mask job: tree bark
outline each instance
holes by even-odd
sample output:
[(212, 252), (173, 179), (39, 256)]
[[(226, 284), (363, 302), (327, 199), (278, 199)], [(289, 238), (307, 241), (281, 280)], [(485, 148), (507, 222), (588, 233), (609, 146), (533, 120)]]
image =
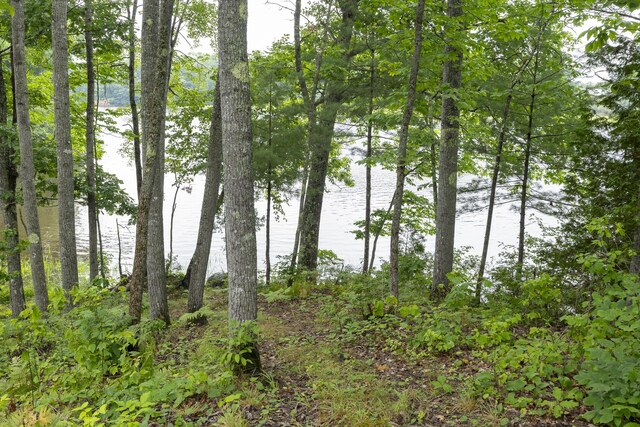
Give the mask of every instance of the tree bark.
[[(305, 155), (301, 185), (298, 215), (298, 220), (294, 240), (294, 244), (290, 264), (290, 272), (289, 285), (291, 285), (293, 280), (293, 275), (296, 270), (298, 258), (303, 222), (303, 218), (308, 182), (310, 157), (309, 150), (311, 143), (311, 130), (316, 121), (316, 110), (315, 99), (316, 87), (315, 83), (311, 92), (309, 91), (302, 66), (300, 24), (301, 10), (301, 0), (296, 0), (294, 15), (294, 52), (296, 72), (300, 89), (307, 112), (307, 151)], [(319, 62), (318, 57), (322, 55), (318, 53), (316, 57), (316, 76), (314, 81), (318, 81), (319, 71)]]
[(89, 240), (89, 261), (90, 281), (92, 281), (99, 275), (98, 256), (97, 219), (96, 196), (95, 167), (94, 154), (95, 136), (95, 82), (94, 59), (92, 29), (93, 23), (92, 0), (85, 0), (85, 36), (87, 68), (87, 89), (86, 122), (86, 163), (87, 185), (88, 189), (87, 200)]
[(483, 243), (483, 250), (481, 255), (478, 275), (476, 284), (475, 295), (475, 301), (479, 304), (481, 300), (482, 285), (485, 270), (491, 231), (497, 186), (501, 163), (501, 157), (506, 136), (506, 131), (512, 97), (510, 92), (506, 97), (503, 111), (501, 128), (498, 143), (494, 164), (490, 191), (488, 212)]
[(20, 145), (20, 177), (22, 184), (26, 228), (30, 244), (29, 249), (33, 285), (36, 304), (42, 312), (46, 312), (49, 301), (42, 252), (42, 245), (37, 206), (37, 199), (35, 187), (35, 172), (29, 111), (25, 50), (25, 27), (24, 0), (12, 0), (13, 14), (12, 23), (13, 66), (18, 134)]
[[(432, 294), (435, 299), (442, 299), (448, 293), (450, 286), (447, 276), (453, 269), (453, 258), (455, 231), (458, 161), (459, 129), (460, 110), (457, 104), (458, 91), (462, 85), (462, 52), (452, 36), (447, 36), (446, 40), (445, 53), (446, 60), (443, 68), (443, 83), (444, 89), (442, 101), (441, 141), (439, 149), (438, 200), (436, 215), (436, 235), (432, 289)], [(447, 0), (447, 15), (458, 33), (462, 31), (459, 21), (463, 14), (461, 0)]]
[[(136, 243), (132, 276), (130, 287), (129, 313), (134, 322), (139, 322), (141, 315), (141, 305), (146, 266), (149, 283), (150, 314), (152, 319), (160, 319), (170, 323), (166, 293), (166, 280), (164, 264), (164, 247), (150, 246), (148, 252), (149, 236), (163, 225), (158, 222), (158, 216), (153, 217), (156, 227), (151, 225), (152, 208), (157, 209), (163, 205), (157, 200), (163, 196), (157, 192), (158, 181), (162, 182), (164, 147), (163, 139), (166, 98), (169, 71), (171, 36), (171, 15), (173, 11), (173, 0), (164, 0), (160, 9), (159, 0), (148, 0), (143, 6), (142, 59), (142, 132), (143, 144), (146, 148), (143, 179), (138, 205), (138, 214), (136, 226)], [(159, 263), (157, 254), (162, 250), (162, 259)]]
[(68, 67), (67, 12), (67, 0), (52, 0), (52, 38), (55, 132), (57, 152), (58, 198), (58, 213), (60, 244), (60, 255), (62, 286), (67, 295), (67, 304), (72, 305), (70, 292), (78, 283), (78, 274), (75, 223), (73, 150), (72, 151), (71, 132)]
[(374, 239), (371, 253), (371, 257), (369, 267), (369, 271), (373, 270), (377, 245), (378, 240), (382, 232), (385, 223), (389, 216), (394, 205), (396, 196), (394, 191), (391, 201), (383, 219), (374, 237)]
[(204, 190), (196, 248), (188, 269), (189, 281), (188, 312), (195, 312), (203, 306), (203, 298), (206, 276), (216, 212), (222, 173), (222, 139), (221, 116), (220, 81), (219, 75), (216, 81), (208, 145), (207, 167)]
[[(218, 27), (219, 34), (221, 107), (225, 194), (225, 232), (227, 251), (227, 261), (229, 288), (229, 321), (232, 335), (237, 334), (243, 324), (257, 320), (257, 257), (252, 156), (252, 138), (251, 105), (247, 48), (247, 0), (220, 0)], [(250, 363), (247, 370), (260, 370), (260, 359), (255, 340), (242, 345), (248, 351), (244, 356)]]
[(173, 263), (173, 242), (174, 228), (175, 212), (177, 208), (177, 199), (181, 186), (177, 180), (177, 175), (174, 182), (175, 189), (173, 198), (172, 205), (170, 220), (169, 243), (169, 252), (167, 261), (166, 266), (166, 274), (169, 275), (171, 271)]
[(369, 102), (368, 111), (369, 117), (367, 125), (366, 167), (365, 211), (364, 238), (363, 268), (362, 273), (366, 275), (369, 270), (370, 236), (371, 216), (372, 169), (371, 165), (373, 133), (373, 122), (371, 116), (373, 114), (374, 100), (375, 62), (375, 49), (370, 49), (371, 56), (370, 69), (369, 94)]
[(128, 78), (129, 98), (132, 121), (134, 149), (134, 158), (136, 174), (136, 182), (138, 198), (140, 196), (142, 181), (142, 159), (140, 137), (139, 117), (136, 99), (135, 78), (135, 44), (136, 40), (135, 25), (138, 4), (137, 0), (133, 0), (129, 12), (129, 47)]
[[(16, 205), (17, 169), (14, 163), (15, 151), (7, 134), (3, 133), (0, 137), (0, 207), (4, 224), (4, 235), (7, 246), (6, 256), (7, 260), (7, 271), (9, 275), (10, 303), (13, 318), (25, 309), (25, 300), (21, 264), (18, 231), (18, 221)], [(7, 125), (8, 111), (6, 88), (4, 77), (3, 63), (0, 59), (0, 125)]]
[[(272, 170), (271, 161), (269, 158), (267, 169), (267, 201), (265, 235), (265, 282), (267, 286), (270, 284), (271, 276), (270, 242), (271, 230), (271, 220), (272, 198)], [(272, 125), (273, 117), (272, 88), (272, 83), (270, 80), (269, 95), (269, 108), (268, 131), (268, 148), (271, 149), (272, 141), (273, 123)]]
[[(640, 276), (640, 191), (636, 193), (636, 223), (634, 231), (633, 240), (632, 244), (635, 255), (631, 259), (629, 272)], [(640, 159), (637, 159), (633, 162), (637, 164)], [(636, 169), (637, 172), (640, 172), (640, 169)]]
[(551, 15), (548, 20), (542, 23), (533, 48), (533, 53), (527, 59), (523, 61), (511, 82), (507, 96), (505, 100), (505, 105), (503, 110), (502, 123), (500, 132), (491, 185), (488, 211), (483, 244), (483, 251), (481, 256), (475, 295), (476, 303), (479, 304), (481, 299), (482, 286), (488, 253), (488, 249), (492, 224), (497, 185), (501, 163), (501, 156), (506, 137), (507, 125), (514, 88), (521, 82), (521, 77), (535, 55), (536, 61), (536, 68), (542, 37), (548, 23), (553, 15)]
[(521, 279), (524, 261), (524, 251), (526, 220), (526, 204), (528, 196), (529, 171), (530, 167), (531, 148), (533, 137), (533, 131), (534, 115), (536, 96), (536, 90), (539, 62), (539, 52), (536, 52), (534, 66), (531, 96), (528, 114), (528, 121), (527, 134), (525, 142), (525, 155), (520, 205), (519, 237), (518, 242), (518, 256), (516, 268), (516, 276), (517, 280)]
[[(318, 116), (317, 123), (312, 123), (310, 128), (311, 142), (310, 147), (311, 153), (310, 157), (309, 176), (302, 218), (302, 224), (300, 242), (300, 267), (307, 271), (312, 272), (316, 270), (317, 266), (319, 234), (321, 215), (330, 151), (334, 133), (334, 127), (338, 111), (341, 106), (344, 96), (343, 78), (339, 75), (327, 83), (324, 105)], [(342, 19), (338, 43), (342, 53), (342, 66), (338, 68), (337, 74), (346, 75), (346, 69), (351, 57), (350, 48), (354, 22), (357, 11), (359, 0), (341, 0), (339, 4), (342, 14)], [(315, 280), (312, 274), (309, 279)]]
[(145, 119), (149, 121), (147, 129), (147, 150), (151, 144), (156, 151), (155, 167), (152, 194), (149, 206), (147, 273), (149, 297), (150, 315), (151, 319), (163, 319), (167, 325), (170, 321), (166, 285), (166, 272), (164, 244), (164, 217), (163, 213), (164, 191), (165, 123), (169, 73), (170, 73), (173, 11), (174, 0), (162, 0), (158, 16), (157, 39), (152, 46), (156, 48), (155, 55), (155, 73), (153, 79), (154, 90), (150, 113)]
[(415, 102), (417, 81), (422, 45), (422, 30), (425, 5), (425, 0), (419, 0), (416, 11), (414, 48), (408, 85), (407, 90), (407, 100), (400, 129), (396, 173), (396, 184), (391, 232), (390, 255), (390, 284), (389, 291), (391, 295), (397, 298), (399, 297), (399, 281), (398, 272), (400, 227), (406, 164), (406, 156), (408, 141), (408, 135), (410, 123), (412, 117)]

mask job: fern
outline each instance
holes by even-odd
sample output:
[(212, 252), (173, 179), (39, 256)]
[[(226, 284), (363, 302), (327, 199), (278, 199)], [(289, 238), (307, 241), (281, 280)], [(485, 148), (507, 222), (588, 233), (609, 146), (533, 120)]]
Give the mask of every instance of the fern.
[(210, 318), (214, 317), (217, 313), (207, 306), (203, 306), (198, 310), (194, 312), (190, 313), (185, 313), (178, 319), (178, 323), (187, 324), (206, 322)]

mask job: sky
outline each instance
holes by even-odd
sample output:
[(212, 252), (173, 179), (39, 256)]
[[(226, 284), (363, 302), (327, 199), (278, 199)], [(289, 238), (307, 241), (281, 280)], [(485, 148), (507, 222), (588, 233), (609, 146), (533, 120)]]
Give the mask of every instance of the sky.
[[(289, 35), (292, 40), (293, 28), (293, 14), (294, 4), (293, 0), (248, 0), (249, 7), (248, 26), (248, 48), (249, 52), (256, 50), (267, 50), (274, 41), (285, 35)], [(309, 0), (302, 0), (303, 8)]]

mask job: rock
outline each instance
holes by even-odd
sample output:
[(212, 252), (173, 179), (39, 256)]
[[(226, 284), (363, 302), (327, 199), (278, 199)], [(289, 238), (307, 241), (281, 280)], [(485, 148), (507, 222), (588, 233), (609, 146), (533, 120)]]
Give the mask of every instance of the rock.
[(206, 286), (213, 287), (226, 287), (228, 282), (227, 283), (228, 276), (226, 272), (219, 272), (211, 275), (206, 281)]

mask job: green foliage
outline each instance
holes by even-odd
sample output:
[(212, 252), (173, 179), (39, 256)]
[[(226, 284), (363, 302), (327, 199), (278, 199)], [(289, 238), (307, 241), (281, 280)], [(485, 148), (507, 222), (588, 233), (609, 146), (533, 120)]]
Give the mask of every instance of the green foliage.
[[(29, 305), (19, 318), (0, 322), (0, 390), (0, 418), (7, 419), (22, 415), (25, 421), (33, 414), (47, 414), (51, 407), (58, 407), (56, 414), (71, 425), (134, 425), (178, 413), (184, 401), (192, 396), (207, 396), (213, 399), (222, 398), (233, 391), (232, 374), (214, 362), (214, 351), (209, 347), (187, 366), (176, 366), (172, 358), (163, 355), (169, 351), (179, 355), (174, 346), (181, 346), (185, 357), (195, 350), (180, 338), (177, 343), (164, 340), (168, 332), (163, 322), (147, 322), (133, 327), (124, 313), (126, 294), (114, 293), (96, 287), (78, 287), (73, 293), (75, 308), (64, 312), (64, 293), (58, 288), (53, 288), (48, 316), (44, 317), (35, 306)], [(185, 419), (176, 417), (177, 425), (184, 425)], [(16, 404), (22, 411), (14, 413)], [(183, 333), (176, 329), (168, 334)]]
[(223, 366), (227, 366), (230, 370), (236, 373), (244, 373), (249, 371), (256, 372), (260, 370), (259, 361), (259, 356), (256, 357), (257, 352), (256, 345), (258, 334), (258, 326), (256, 322), (247, 321), (239, 325), (231, 325), (231, 332), (229, 337), (221, 340), (223, 344), (223, 350), (219, 356), (219, 361)]
[(566, 322), (572, 326), (574, 332), (583, 342), (584, 362), (576, 379), (587, 389), (587, 395), (583, 402), (593, 408), (584, 416), (593, 422), (620, 426), (634, 426), (640, 422), (640, 284), (636, 275), (617, 270), (611, 260), (607, 262), (591, 255), (583, 260), (585, 268), (606, 278), (608, 285), (604, 290), (594, 293), (591, 302), (585, 302), (586, 314), (565, 317)]

